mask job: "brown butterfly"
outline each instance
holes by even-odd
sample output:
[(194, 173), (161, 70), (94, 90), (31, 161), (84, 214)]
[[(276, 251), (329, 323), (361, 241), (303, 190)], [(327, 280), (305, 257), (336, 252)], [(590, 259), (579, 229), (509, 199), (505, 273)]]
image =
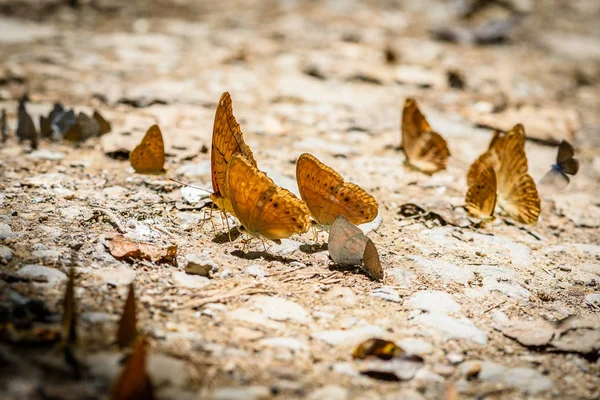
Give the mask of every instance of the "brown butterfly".
[(352, 354), (354, 359), (364, 359), (368, 357), (376, 357), (385, 360), (389, 360), (406, 352), (392, 341), (376, 338), (372, 338), (360, 343), (355, 349)]
[(146, 174), (156, 174), (164, 172), (165, 155), (163, 137), (158, 125), (153, 125), (148, 130), (141, 142), (130, 154), (130, 161), (132, 166), (137, 173)]
[(84, 113), (80, 112), (77, 117), (76, 123), (71, 126), (64, 136), (64, 140), (66, 140), (75, 143), (80, 143), (85, 141), (90, 138), (98, 136), (100, 132), (100, 127), (98, 122), (94, 119), (90, 118)]
[(17, 136), (20, 141), (29, 140), (33, 149), (37, 149), (38, 145), (38, 136), (36, 128), (30, 115), (27, 113), (25, 105), (28, 100), (27, 93), (19, 100), (18, 113), (18, 117)]
[(378, 214), (378, 205), (374, 197), (354, 183), (346, 182), (336, 171), (322, 163), (312, 155), (305, 153), (298, 158), (296, 166), (296, 177), (301, 197), (306, 203), (317, 223), (327, 229), (333, 222), (338, 215), (344, 215), (351, 223), (358, 225), (372, 221)]
[(502, 209), (512, 218), (523, 223), (531, 224), (537, 221), (540, 211), (540, 200), (535, 183), (528, 173), (528, 165), (525, 150), (525, 133), (524, 128), (521, 124), (517, 124), (509, 131), (504, 134), (495, 132), (488, 149), (472, 166), (467, 176), (467, 180), (470, 188), (479, 179), (479, 175), (490, 165), (495, 171), (497, 183), (497, 200)]
[(227, 191), (234, 213), (239, 221), (250, 234), (257, 237), (262, 237), (280, 243), (280, 239), (289, 237), (293, 234), (306, 232), (310, 227), (310, 212), (305, 202), (297, 198), (294, 194), (283, 188), (278, 187), (265, 173), (261, 171), (247, 158), (241, 154), (234, 154), (229, 162), (227, 170)]
[(419, 109), (414, 99), (408, 98), (405, 102), (402, 117), (402, 123), (401, 127), (402, 137), (402, 148), (405, 154), (408, 163), (417, 169), (427, 174), (432, 174), (446, 168), (448, 158), (450, 154), (446, 141), (436, 132), (431, 127)]
[[(466, 208), (469, 215), (484, 220), (494, 220), (493, 214), (496, 205), (497, 195), (497, 182), (495, 170), (491, 164), (487, 163), (488, 164), (481, 167), (477, 166), (475, 168), (480, 169), (480, 172), (469, 187), (465, 198)], [(477, 159), (474, 163), (479, 163), (486, 164), (484, 160)]]
[(151, 400), (155, 399), (151, 380), (146, 370), (147, 343), (145, 338), (139, 337), (135, 344), (132, 352), (112, 388), (110, 396), (110, 400)]
[(250, 148), (244, 141), (242, 131), (233, 114), (232, 101), (229, 92), (224, 92), (221, 96), (216, 109), (213, 130), (211, 154), (211, 171), (213, 191), (210, 197), (214, 204), (220, 209), (235, 215), (230, 201), (228, 197), (226, 179), (228, 165), (233, 155), (238, 153), (244, 155), (252, 165), (257, 166), (257, 164)]
[(137, 327), (136, 306), (134, 286), (133, 281), (129, 287), (128, 295), (124, 306), (122, 315), (118, 326), (117, 337), (117, 342), (120, 348), (122, 349), (131, 345), (135, 340), (138, 334)]
[(63, 344), (68, 346), (74, 344), (76, 340), (76, 330), (77, 318), (74, 294), (74, 268), (69, 268), (69, 276), (63, 301), (62, 336)]
[(337, 264), (350, 265), (362, 265), (365, 272), (375, 280), (379, 280), (383, 278), (383, 271), (377, 250), (372, 241), (357, 227), (349, 221), (342, 215), (338, 215), (331, 226), (329, 234), (328, 246), (328, 250), (332, 260)]
[(552, 167), (540, 180), (540, 184), (546, 185), (549, 184), (556, 186), (557, 188), (564, 189), (570, 182), (568, 175), (576, 175), (579, 169), (579, 161), (574, 158), (574, 149), (572, 145), (565, 140), (560, 143), (558, 150), (556, 163)]

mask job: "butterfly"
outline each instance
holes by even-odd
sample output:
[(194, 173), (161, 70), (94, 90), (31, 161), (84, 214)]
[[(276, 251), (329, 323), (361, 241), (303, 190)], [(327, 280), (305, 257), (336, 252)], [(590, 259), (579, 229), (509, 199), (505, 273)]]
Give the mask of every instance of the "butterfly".
[(71, 126), (65, 134), (63, 138), (68, 141), (76, 143), (80, 143), (85, 141), (100, 134), (100, 127), (98, 122), (94, 119), (90, 118), (84, 113), (80, 112), (77, 117), (76, 123)]
[(540, 200), (535, 183), (528, 173), (528, 165), (525, 150), (525, 133), (524, 128), (521, 124), (517, 124), (509, 131), (505, 133), (495, 132), (487, 151), (471, 166), (467, 176), (468, 186), (472, 187), (488, 164), (495, 170), (497, 185), (497, 200), (502, 209), (512, 218), (522, 223), (531, 224), (537, 221), (540, 211)]
[(298, 158), (296, 166), (296, 177), (301, 197), (306, 203), (317, 223), (322, 226), (326, 227), (330, 226), (338, 215), (344, 215), (351, 223), (358, 225), (372, 221), (378, 214), (378, 205), (374, 197), (354, 183), (346, 182), (336, 171), (322, 163), (312, 155), (305, 153)]
[(497, 182), (495, 170), (491, 164), (479, 159), (474, 162), (483, 164), (485, 165), (472, 167), (480, 170), (476, 177), (472, 182), (467, 191), (465, 200), (467, 213), (476, 218), (484, 220), (494, 220), (493, 215), (497, 199)]
[(220, 209), (235, 215), (227, 191), (226, 177), (228, 164), (234, 154), (241, 154), (254, 166), (258, 166), (250, 148), (244, 141), (242, 131), (233, 114), (232, 102), (230, 94), (225, 91), (221, 96), (216, 109), (213, 130), (211, 154), (211, 171), (213, 192), (210, 197), (214, 204)]
[(248, 158), (241, 154), (234, 154), (231, 158), (227, 169), (226, 182), (227, 191), (234, 213), (239, 221), (251, 235), (268, 239), (280, 244), (280, 239), (289, 237), (293, 234), (306, 232), (310, 227), (310, 212), (305, 202), (297, 198), (294, 194), (287, 190), (279, 187), (263, 172), (259, 170)]
[(131, 153), (130, 160), (132, 166), (137, 173), (146, 174), (156, 174), (164, 171), (165, 154), (163, 138), (158, 125), (153, 125), (148, 130), (141, 142)]
[(565, 140), (560, 143), (558, 150), (556, 163), (552, 167), (540, 180), (540, 184), (546, 185), (549, 184), (556, 186), (557, 188), (564, 189), (570, 182), (568, 175), (576, 175), (579, 169), (579, 161), (574, 158), (574, 149), (572, 145)]
[(446, 141), (442, 137), (442, 136), (433, 130), (419, 109), (414, 99), (408, 98), (405, 102), (402, 117), (401, 131), (402, 133), (402, 148), (409, 164), (421, 171), (427, 174), (432, 174), (446, 168), (448, 158), (450, 154)]
[(134, 285), (135, 284), (131, 283), (129, 289), (127, 298), (124, 306), (122, 315), (118, 326), (117, 337), (117, 343), (121, 349), (130, 346), (135, 340), (138, 334), (137, 328), (136, 307)]
[(373, 242), (357, 227), (342, 215), (338, 215), (331, 226), (328, 243), (328, 248), (331, 258), (336, 264), (351, 265), (362, 265), (364, 271), (375, 280), (379, 280), (383, 278), (383, 271), (377, 250)]
[(76, 340), (76, 327), (77, 321), (76, 308), (74, 294), (74, 268), (70, 268), (65, 295), (63, 301), (62, 335), (61, 335), (64, 345), (68, 346), (73, 344)]
[(17, 136), (20, 141), (29, 140), (33, 149), (37, 149), (38, 145), (38, 136), (36, 128), (30, 115), (27, 113), (25, 105), (28, 100), (28, 96), (26, 94), (19, 100), (18, 113), (18, 117)]
[(146, 369), (147, 343), (144, 337), (139, 337), (135, 344), (133, 350), (121, 372), (117, 378), (111, 390), (110, 400), (136, 400), (140, 399), (147, 400), (151, 400), (155, 398), (152, 383)]

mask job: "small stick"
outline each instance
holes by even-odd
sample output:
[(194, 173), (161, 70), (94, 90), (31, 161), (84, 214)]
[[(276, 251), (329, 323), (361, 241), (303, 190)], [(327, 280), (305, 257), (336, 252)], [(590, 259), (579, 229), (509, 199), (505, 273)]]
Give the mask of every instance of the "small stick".
[(110, 223), (115, 227), (118, 232), (122, 234), (126, 233), (126, 231), (123, 227), (118, 218), (109, 210), (99, 207), (92, 207), (92, 210), (94, 210), (98, 211), (102, 213), (108, 217)]
[(484, 312), (484, 314), (504, 304), (508, 301), (506, 300), (496, 303), (498, 304), (488, 307)]
[(213, 192), (209, 190), (192, 185), (181, 182), (172, 178), (170, 178), (168, 179), (179, 184), (185, 186), (193, 188), (206, 192), (210, 194), (213, 194)]

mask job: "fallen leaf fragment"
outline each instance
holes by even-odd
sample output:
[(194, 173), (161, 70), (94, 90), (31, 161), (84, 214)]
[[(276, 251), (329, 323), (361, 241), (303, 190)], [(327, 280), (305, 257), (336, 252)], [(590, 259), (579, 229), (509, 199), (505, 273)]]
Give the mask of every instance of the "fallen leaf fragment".
[(127, 239), (120, 235), (113, 238), (109, 245), (109, 250), (112, 256), (118, 260), (122, 260), (131, 262), (135, 260), (148, 260), (157, 263), (170, 263), (174, 262), (177, 252), (177, 245), (170, 245), (163, 247), (138, 242)]

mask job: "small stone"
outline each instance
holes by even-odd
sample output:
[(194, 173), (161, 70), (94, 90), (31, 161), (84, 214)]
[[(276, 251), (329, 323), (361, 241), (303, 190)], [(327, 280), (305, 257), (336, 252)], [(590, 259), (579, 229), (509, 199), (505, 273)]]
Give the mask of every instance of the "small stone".
[(17, 271), (16, 273), (18, 276), (29, 277), (45, 277), (47, 280), (47, 282), (41, 283), (36, 283), (36, 285), (47, 286), (53, 286), (67, 280), (67, 276), (62, 272), (56, 269), (42, 266), (34, 265), (26, 265)]
[(13, 256), (11, 249), (5, 246), (1, 245), (0, 246), (0, 264), (7, 264), (12, 260)]
[(211, 284), (211, 280), (203, 276), (189, 275), (185, 272), (177, 271), (172, 274), (173, 279), (175, 280), (176, 284), (188, 288), (197, 289), (202, 288)]
[(186, 263), (185, 272), (189, 274), (204, 276), (209, 276), (213, 272), (218, 271), (218, 266), (212, 259), (209, 254), (205, 253), (201, 253), (197, 254), (190, 254), (186, 255)]
[(282, 239), (281, 244), (277, 245), (278, 244), (271, 245), (268, 252), (274, 255), (284, 256), (289, 255), (299, 250), (302, 243), (294, 240), (288, 239)]
[(244, 387), (226, 387), (216, 388), (210, 398), (214, 400), (237, 400), (241, 399), (250, 400), (259, 400), (271, 398), (271, 392), (269, 388), (265, 386), (246, 386)]
[(374, 289), (371, 293), (371, 296), (381, 298), (381, 299), (397, 303), (401, 303), (402, 301), (401, 297), (398, 294), (395, 290), (389, 287), (384, 286), (379, 288)]
[(47, 149), (39, 149), (35, 151), (34, 151), (27, 156), (30, 158), (44, 160), (56, 161), (61, 160), (65, 157), (65, 154), (60, 152), (54, 151)]
[(376, 325), (369, 325), (347, 330), (329, 330), (315, 333), (313, 336), (318, 339), (332, 346), (344, 345), (345, 346), (356, 345), (368, 339), (375, 337), (382, 337), (386, 336), (386, 331), (382, 328)]
[(292, 301), (277, 297), (273, 297), (261, 295), (253, 297), (253, 303), (254, 307), (261, 309), (264, 315), (270, 319), (277, 321), (292, 321), (304, 323), (309, 321), (310, 317), (308, 313), (303, 307)]
[(454, 300), (450, 294), (442, 291), (428, 290), (416, 292), (407, 300), (413, 307), (424, 311), (444, 313), (455, 313), (460, 312), (460, 305)]
[(573, 269), (570, 266), (562, 265), (558, 268), (562, 271), (569, 272)]
[[(600, 307), (600, 294), (595, 293), (593, 294), (589, 294), (585, 296), (585, 301), (596, 306)], [(1, 257), (0, 255), (0, 259), (1, 261)]]
[(224, 269), (220, 275), (220, 278), (224, 279), (228, 279), (233, 277), (234, 275), (232, 271), (233, 270), (228, 269)]
[(210, 196), (208, 192), (189, 186), (185, 186), (181, 188), (182, 197), (188, 204), (195, 204)]
[(265, 278), (265, 272), (261, 266), (257, 264), (251, 264), (246, 268), (245, 272), (250, 275), (260, 280), (264, 280)]
[(340, 386), (336, 385), (328, 385), (314, 391), (308, 396), (308, 400), (320, 400), (324, 399), (333, 400), (346, 400), (348, 397), (348, 390)]
[(458, 353), (450, 353), (446, 355), (446, 358), (450, 363), (455, 365), (458, 364), (462, 363), (464, 361), (464, 357), (462, 354)]
[(40, 250), (36, 250), (32, 252), (32, 257), (38, 258), (44, 261), (49, 262), (55, 262), (59, 259), (61, 254), (58, 250), (52, 249), (42, 249)]
[(12, 228), (8, 225), (4, 223), (0, 223), (0, 240), (6, 239), (12, 236)]
[(399, 346), (405, 350), (409, 354), (416, 355), (420, 355), (429, 354), (433, 350), (433, 346), (427, 342), (420, 339), (414, 338), (407, 338), (396, 342)]
[(443, 333), (446, 339), (456, 338), (470, 340), (483, 345), (487, 344), (487, 334), (475, 326), (473, 322), (464, 317), (454, 318), (439, 312), (428, 313), (417, 316), (414, 320), (416, 324), (426, 325)]

